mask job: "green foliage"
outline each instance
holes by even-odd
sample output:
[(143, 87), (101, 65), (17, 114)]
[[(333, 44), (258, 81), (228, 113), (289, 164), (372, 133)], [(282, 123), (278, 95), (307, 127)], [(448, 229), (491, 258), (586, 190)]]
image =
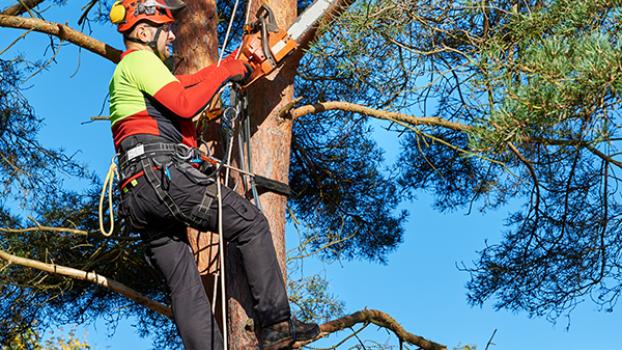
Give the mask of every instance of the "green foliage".
[(83, 350), (92, 349), (87, 342), (76, 337), (75, 330), (68, 331), (68, 334), (62, 336), (51, 333), (47, 339), (43, 340), (41, 334), (32, 329), (28, 329), (23, 333), (15, 336), (6, 344), (2, 346), (1, 350)]
[(57, 191), (62, 185), (62, 174), (94, 180), (94, 177), (85, 170), (83, 164), (79, 164), (70, 156), (66, 155), (62, 149), (52, 149), (40, 144), (37, 140), (37, 134), (43, 120), (36, 116), (34, 111), (22, 93), (25, 84), (30, 73), (41, 69), (41, 64), (26, 61), (23, 57), (18, 56), (10, 60), (0, 59), (0, 192), (0, 206), (3, 206), (6, 200), (13, 199), (31, 207), (43, 204), (48, 195), (57, 195)]
[(288, 284), (288, 293), (290, 301), (297, 307), (296, 317), (302, 320), (312, 320), (319, 323), (329, 321), (344, 315), (344, 303), (328, 292), (329, 288), (328, 280), (318, 274), (297, 279), (289, 279)]
[(402, 141), (403, 149), (398, 166), (401, 172), (400, 185), (412, 198), (422, 188), (437, 196), (436, 206), (444, 210), (478, 206), (480, 210), (498, 207), (513, 199), (525, 200), (524, 206), (507, 218), (508, 231), (500, 243), (486, 247), (473, 267), (465, 267), (473, 276), (468, 286), (470, 302), (478, 304), (497, 297), (497, 306), (553, 317), (569, 311), (587, 295), (605, 308), (612, 307), (622, 287), (617, 253), (622, 245), (619, 235), (620, 213), (619, 179), (614, 175), (622, 165), (617, 159), (620, 136), (620, 88), (621, 74), (620, 17), (621, 3), (617, 1), (587, 1), (552, 0), (511, 3), (500, 1), (459, 1), (440, 5), (420, 1), (409, 14), (411, 31), (419, 34), (404, 38), (400, 45), (418, 56), (426, 64), (411, 67), (415, 73), (425, 75), (430, 83), (409, 95), (419, 104), (409, 112), (430, 116), (429, 109), (435, 109), (435, 115), (464, 126), (458, 129), (406, 125), (395, 130), (410, 133)]
[(619, 103), (620, 79), (622, 75), (620, 64), (622, 60), (619, 27), (620, 12), (608, 2), (580, 2), (571, 5), (561, 0), (549, 8), (523, 14), (515, 13), (497, 36), (493, 36), (481, 50), (479, 66), (486, 72), (481, 79), (475, 81), (474, 89), (491, 95), (490, 116), (483, 115), (480, 132), (474, 135), (472, 147), (476, 149), (501, 149), (508, 140), (519, 142), (532, 137), (550, 138), (556, 140), (573, 138), (587, 117), (593, 119), (594, 128), (588, 138), (590, 143), (599, 143), (607, 132), (602, 124), (608, 113), (615, 113)]
[[(289, 202), (296, 218), (310, 224), (306, 237), (312, 239), (311, 248), (316, 249), (330, 244), (332, 249), (322, 249), (321, 254), (328, 259), (345, 258), (362, 258), (386, 263), (387, 254), (402, 243), (403, 225), (408, 213), (397, 209), (400, 199), (399, 190), (384, 165), (384, 157), (381, 148), (373, 138), (373, 130), (365, 119), (348, 112), (333, 111), (304, 117), (295, 122), (290, 173), (290, 184), (294, 193)], [(302, 105), (325, 101), (344, 101), (360, 103), (371, 107), (406, 106), (409, 102), (404, 99), (404, 93), (413, 88), (415, 82), (406, 63), (413, 58), (384, 39), (385, 33), (377, 29), (402, 30), (394, 23), (383, 23), (384, 16), (377, 21), (367, 15), (381, 10), (385, 2), (357, 3), (335, 23), (321, 29), (323, 34), (300, 63), (296, 82)], [(392, 7), (385, 13), (400, 14), (401, 5)]]
[[(290, 185), (295, 194), (290, 203), (296, 217), (310, 225), (305, 237), (311, 240), (310, 248), (317, 249), (330, 244), (330, 249), (321, 250), (321, 254), (328, 258), (363, 258), (384, 262), (386, 255), (401, 243), (403, 231), (401, 224), (407, 216), (405, 212), (395, 212), (395, 208), (400, 201), (395, 184), (379, 170), (383, 157), (375, 142), (371, 140), (367, 129), (361, 130), (360, 122), (328, 121), (315, 120), (313, 123), (301, 122), (294, 132), (294, 141), (290, 180)], [(344, 129), (352, 131), (345, 133), (339, 131)]]

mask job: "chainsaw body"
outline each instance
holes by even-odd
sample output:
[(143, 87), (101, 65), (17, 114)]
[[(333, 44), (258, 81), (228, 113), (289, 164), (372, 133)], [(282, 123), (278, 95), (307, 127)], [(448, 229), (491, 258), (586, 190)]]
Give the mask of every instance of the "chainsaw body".
[(245, 87), (251, 84), (258, 79), (272, 72), (279, 64), (282, 60), (290, 54), (298, 47), (298, 43), (290, 37), (288, 33), (277, 25), (272, 11), (268, 6), (262, 5), (259, 9), (256, 16), (257, 20), (244, 26), (244, 32), (245, 34), (241, 45), (239, 58), (249, 64), (252, 69), (251, 77)]
[(289, 55), (298, 48), (303, 37), (327, 12), (337, 0), (315, 0), (296, 20), (287, 30), (278, 27), (271, 9), (266, 5), (261, 5), (256, 14), (256, 20), (244, 26), (244, 35), (238, 58), (247, 62), (253, 69), (249, 82), (244, 87), (248, 86), (258, 79), (270, 73)]

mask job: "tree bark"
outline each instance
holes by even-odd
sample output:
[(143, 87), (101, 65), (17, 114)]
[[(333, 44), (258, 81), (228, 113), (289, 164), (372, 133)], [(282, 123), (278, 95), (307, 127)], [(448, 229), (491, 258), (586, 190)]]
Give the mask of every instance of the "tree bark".
[(26, 0), (22, 1), (20, 0), (15, 4), (9, 7), (2, 11), (2, 14), (12, 16), (18, 16), (24, 13), (29, 11), (45, 0)]
[(63, 40), (67, 41), (108, 59), (117, 64), (120, 59), (121, 51), (109, 45), (99, 41), (81, 32), (75, 30), (66, 25), (58, 23), (50, 22), (36, 18), (29, 18), (0, 14), (0, 27), (6, 27), (30, 30), (53, 35)]

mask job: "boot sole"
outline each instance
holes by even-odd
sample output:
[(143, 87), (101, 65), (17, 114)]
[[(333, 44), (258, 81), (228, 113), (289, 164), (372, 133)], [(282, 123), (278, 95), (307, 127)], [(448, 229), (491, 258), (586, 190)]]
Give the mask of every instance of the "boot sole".
[(318, 327), (305, 333), (298, 333), (297, 332), (296, 337), (294, 342), (311, 340), (320, 334), (320, 330), (319, 327)]
[(284, 349), (289, 348), (293, 345), (294, 341), (293, 337), (289, 337), (283, 339), (276, 343), (271, 344), (267, 346), (263, 346), (262, 349), (265, 350), (280, 350)]

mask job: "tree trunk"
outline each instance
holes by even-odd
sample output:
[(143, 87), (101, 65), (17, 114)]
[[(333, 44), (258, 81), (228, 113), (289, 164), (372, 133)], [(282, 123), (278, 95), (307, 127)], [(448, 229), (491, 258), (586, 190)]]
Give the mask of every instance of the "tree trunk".
[[(278, 111), (293, 98), (293, 79), (296, 67), (292, 65), (286, 65), (265, 79), (258, 80), (248, 91), (251, 126), (252, 168), (255, 173), (286, 183), (288, 179), (290, 156), (292, 121), (279, 118)], [(180, 16), (176, 34), (175, 51), (182, 58), (177, 73), (184, 74), (191, 73), (217, 60), (218, 46), (216, 31), (217, 18), (215, 1), (211, 0), (187, 0), (187, 10)], [(229, 350), (249, 350), (257, 347), (257, 339), (254, 331), (259, 331), (253, 325), (252, 301), (238, 252), (234, 249), (228, 249), (227, 260), (227, 275)], [(279, 263), (285, 275), (285, 212), (288, 199), (284, 196), (272, 193), (263, 193), (260, 198), (264, 213), (269, 221)], [(217, 262), (214, 253), (217, 240), (211, 233), (201, 233), (188, 229), (188, 236), (196, 255), (199, 269), (204, 276), (204, 285), (210, 299), (213, 289), (214, 272)], [(297, 3), (292, 0), (273, 0), (266, 3), (273, 9), (278, 25), (285, 28), (295, 20)], [(206, 140), (220, 140), (216, 132), (219, 128), (212, 126), (204, 136)], [(261, 3), (253, 3), (251, 10), (252, 17)], [(215, 150), (219, 148), (212, 144), (210, 148)], [(244, 186), (237, 186), (241, 191)]]

